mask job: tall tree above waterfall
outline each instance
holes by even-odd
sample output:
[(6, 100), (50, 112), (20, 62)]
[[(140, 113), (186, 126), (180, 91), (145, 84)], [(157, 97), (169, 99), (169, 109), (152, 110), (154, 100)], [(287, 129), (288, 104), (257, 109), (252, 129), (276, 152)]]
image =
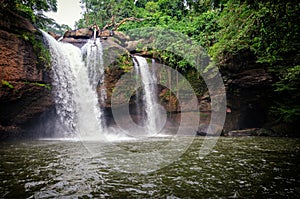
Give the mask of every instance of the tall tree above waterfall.
[(81, 0), (82, 7), (84, 11), (83, 14), (83, 19), (82, 19), (78, 21), (76, 26), (79, 27), (86, 27), (90, 26), (95, 23), (99, 26), (102, 27), (106, 24), (111, 22), (114, 21), (119, 21), (123, 19), (128, 17), (135, 16), (136, 14), (136, 6), (135, 6), (133, 1), (131, 0), (112, 0), (108, 1), (96, 0)]

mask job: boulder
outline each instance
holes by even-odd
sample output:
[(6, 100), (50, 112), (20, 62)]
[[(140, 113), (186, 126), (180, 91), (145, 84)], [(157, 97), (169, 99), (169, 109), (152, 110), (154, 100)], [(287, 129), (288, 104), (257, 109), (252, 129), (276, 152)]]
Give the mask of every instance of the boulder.
[(88, 39), (92, 37), (93, 37), (93, 31), (91, 29), (87, 28), (79, 28), (81, 29), (74, 30), (70, 30), (65, 33), (63, 37), (66, 38), (85, 39)]
[(121, 32), (117, 31), (114, 31), (114, 36), (112, 36), (119, 40), (123, 42), (130, 40), (130, 37)]
[(62, 39), (61, 42), (70, 43), (74, 45), (75, 46), (76, 46), (80, 48), (86, 44), (87, 40), (88, 39), (77, 39), (70, 37), (66, 37)]
[(101, 37), (108, 37), (113, 36), (114, 32), (113, 32), (109, 30), (105, 30), (100, 32), (99, 32), (98, 36)]
[(271, 83), (272, 83), (272, 76), (263, 68), (255, 68), (257, 69), (252, 69), (244, 71), (235, 75), (235, 78), (232, 78), (230, 83), (232, 87), (233, 86), (236, 86), (242, 88), (248, 88), (259, 87), (263, 86), (268, 85)]

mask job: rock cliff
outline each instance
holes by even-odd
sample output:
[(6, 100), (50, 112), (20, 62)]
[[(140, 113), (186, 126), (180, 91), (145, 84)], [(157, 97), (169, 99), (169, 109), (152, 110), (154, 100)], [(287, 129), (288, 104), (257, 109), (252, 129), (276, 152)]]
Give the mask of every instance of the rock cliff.
[(28, 20), (8, 10), (1, 11), (0, 30), (0, 139), (19, 137), (23, 137), (22, 133), (29, 130), (29, 124), (33, 124), (35, 119), (36, 119), (53, 105), (51, 94), (50, 80), (47, 69), (45, 65), (45, 60), (42, 59), (37, 55), (40, 47), (38, 42), (42, 43), (42, 36)]
[(233, 130), (257, 128), (263, 127), (268, 120), (268, 111), (270, 107), (270, 103), (272, 90), (272, 76), (267, 67), (260, 64), (255, 63), (256, 58), (250, 52), (245, 52), (237, 56), (228, 58), (224, 64), (220, 67), (220, 71), (223, 77), (226, 88), (227, 104), (227, 115), (224, 130), (226, 132)]

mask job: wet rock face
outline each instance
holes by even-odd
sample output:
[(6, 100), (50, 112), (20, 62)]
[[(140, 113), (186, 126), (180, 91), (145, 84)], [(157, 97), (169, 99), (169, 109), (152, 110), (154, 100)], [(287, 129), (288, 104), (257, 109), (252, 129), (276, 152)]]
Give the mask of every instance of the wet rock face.
[(227, 114), (224, 131), (227, 132), (232, 130), (254, 128), (261, 128), (267, 121), (267, 116), (271, 98), (272, 98), (272, 77), (265, 67), (255, 63), (255, 58), (246, 53), (244, 56), (243, 60), (233, 58), (231, 59), (221, 67), (221, 73), (223, 77), (226, 88), (227, 104)]
[(34, 35), (38, 31), (33, 27), (29, 21), (9, 11), (5, 11), (2, 13), (6, 13), (5, 18), (1, 17), (0, 24), (0, 139), (10, 138), (12, 137), (19, 136), (28, 129), (28, 124), (32, 122), (53, 105), (50, 88), (45, 85), (50, 83), (48, 72), (43, 66), (39, 65), (39, 60), (34, 50), (33, 44), (31, 44), (26, 35)]
[(15, 34), (6, 31), (0, 30), (0, 47), (1, 67), (1, 71), (0, 75), (1, 79), (8, 81), (17, 81), (21, 80), (34, 81), (42, 81), (42, 71), (37, 68), (35, 61), (37, 61), (37, 57), (33, 52), (33, 48), (30, 44), (19, 38), (19, 36)]

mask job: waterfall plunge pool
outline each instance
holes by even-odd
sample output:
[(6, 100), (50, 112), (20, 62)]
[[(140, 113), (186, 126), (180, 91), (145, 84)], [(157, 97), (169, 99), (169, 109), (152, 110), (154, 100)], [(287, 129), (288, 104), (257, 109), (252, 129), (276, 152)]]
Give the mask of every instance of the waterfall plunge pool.
[[(0, 198), (57, 198), (61, 197), (78, 198), (209, 198), (255, 198), (259, 197), (266, 198), (299, 198), (300, 194), (300, 144), (299, 139), (250, 137), (232, 138), (221, 137), (211, 152), (204, 158), (199, 158), (199, 151), (204, 138), (196, 137), (185, 153), (169, 165), (152, 172), (136, 173), (123, 172), (119, 165), (113, 164), (112, 159), (122, 158), (126, 164), (126, 153), (138, 154), (160, 149), (168, 142), (170, 138), (155, 138), (144, 140), (133, 140), (114, 142), (93, 142), (102, 153), (92, 156), (85, 143), (69, 140), (52, 140), (25, 141), (1, 143), (0, 152), (1, 159), (0, 168)], [(141, 165), (145, 161), (142, 157), (136, 164)], [(187, 138), (181, 136), (182, 141)]]

